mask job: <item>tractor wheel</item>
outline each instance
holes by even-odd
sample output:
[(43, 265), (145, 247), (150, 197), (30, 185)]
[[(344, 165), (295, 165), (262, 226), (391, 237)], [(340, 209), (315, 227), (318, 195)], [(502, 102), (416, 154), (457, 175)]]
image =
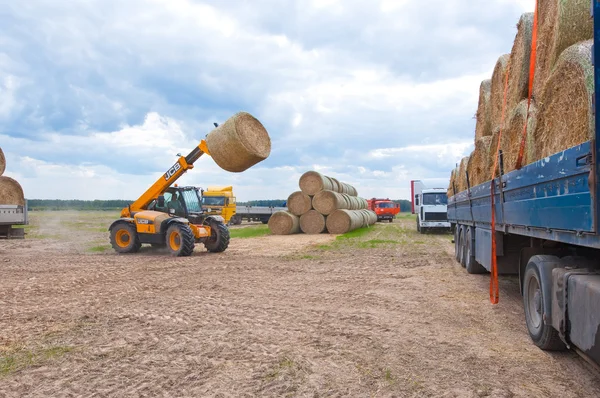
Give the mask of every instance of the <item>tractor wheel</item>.
[(141, 243), (134, 224), (127, 222), (119, 222), (112, 227), (110, 231), (110, 242), (114, 250), (119, 253), (134, 253), (138, 252), (141, 246)]
[(204, 243), (207, 250), (211, 252), (221, 252), (225, 251), (229, 244), (230, 239), (230, 235), (229, 230), (226, 225), (221, 222), (211, 221), (210, 223), (211, 231), (211, 235)]
[(195, 244), (195, 239), (192, 231), (188, 224), (174, 223), (167, 229), (166, 236), (166, 245), (172, 255), (179, 257), (180, 256), (190, 256), (194, 250)]

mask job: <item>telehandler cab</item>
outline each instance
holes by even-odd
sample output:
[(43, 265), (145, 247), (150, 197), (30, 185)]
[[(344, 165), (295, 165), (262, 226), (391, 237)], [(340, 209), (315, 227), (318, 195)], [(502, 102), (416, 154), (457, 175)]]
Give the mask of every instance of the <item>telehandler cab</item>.
[(166, 247), (173, 256), (188, 256), (192, 254), (196, 243), (203, 243), (209, 252), (223, 252), (228, 246), (230, 238), (229, 231), (221, 216), (205, 214), (202, 209), (200, 196), (196, 187), (179, 187), (173, 184), (204, 154), (211, 156), (220, 167), (230, 172), (240, 172), (267, 158), (270, 153), (271, 146), (268, 134), (260, 122), (248, 113), (241, 112), (228, 119), (221, 127), (215, 123), (216, 128), (210, 133), (186, 156), (180, 156), (177, 162), (132, 204), (122, 210), (120, 217), (109, 226), (111, 246), (117, 253), (137, 253), (143, 244), (149, 244), (156, 247)]

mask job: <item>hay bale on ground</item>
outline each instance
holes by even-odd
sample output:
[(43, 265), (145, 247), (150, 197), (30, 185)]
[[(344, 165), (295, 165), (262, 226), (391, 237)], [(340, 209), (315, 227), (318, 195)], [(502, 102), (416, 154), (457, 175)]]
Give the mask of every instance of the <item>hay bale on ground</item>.
[(3, 152), (1, 148), (0, 149), (0, 175), (1, 177), (4, 172), (6, 167), (6, 160)]
[(498, 58), (492, 76), (491, 82), (490, 105), (490, 121), (492, 130), (501, 124), (502, 120), (502, 111), (504, 99), (504, 93), (506, 74), (508, 70), (509, 54), (504, 54)]
[(347, 194), (351, 196), (357, 196), (357, 191), (352, 185), (342, 182), (341, 182), (334, 178), (326, 176), (316, 171), (308, 171), (302, 175), (299, 181), (299, 187), (305, 194), (313, 196), (318, 192), (324, 190), (328, 190)]
[(458, 168), (457, 171), (455, 179), (457, 187), (457, 192), (461, 192), (467, 189), (466, 179), (466, 175), (467, 165), (469, 160), (469, 156), (465, 156), (467, 157), (462, 158)]
[(594, 86), (594, 72), (591, 60), (593, 40), (587, 40), (567, 48), (560, 56), (538, 100), (538, 113), (537, 124), (533, 134), (533, 141), (528, 160), (530, 163), (594, 138), (594, 119), (593, 108)]
[(490, 148), (492, 137), (488, 136), (489, 137), (482, 137), (475, 142), (475, 147), (469, 158), (467, 165), (467, 169), (469, 173), (469, 180), (470, 188), (489, 180), (491, 176), (489, 174), (490, 171), (488, 165), (489, 164)]
[(349, 232), (353, 230), (375, 224), (377, 221), (377, 216), (375, 212), (366, 209), (358, 210), (337, 209), (326, 218), (326, 227), (330, 234), (341, 234)]
[(5, 176), (0, 176), (0, 205), (16, 205), (25, 206), (25, 200), (24, 193), (20, 184), (15, 180), (9, 177)]
[(328, 215), (337, 209), (344, 209), (353, 210), (366, 209), (368, 205), (367, 201), (363, 198), (346, 194), (342, 194), (334, 191), (327, 190), (318, 192), (312, 199), (312, 205), (315, 210), (324, 215)]
[(304, 233), (309, 234), (318, 234), (322, 233), (326, 231), (326, 217), (320, 213), (316, 210), (311, 210), (304, 214), (300, 218), (300, 228)]
[(311, 196), (307, 195), (301, 191), (296, 191), (289, 196), (287, 200), (287, 207), (290, 212), (296, 216), (300, 216), (312, 209), (312, 200)]
[(536, 50), (536, 62), (533, 92), (538, 101), (538, 106), (541, 106), (540, 98), (543, 94), (544, 88), (562, 52), (573, 44), (593, 38), (593, 20), (590, 16), (590, 0), (545, 0), (538, 2), (538, 34)]
[[(505, 173), (515, 170), (524, 127), (527, 114), (527, 99), (524, 99), (517, 105), (510, 116), (503, 132), (501, 148), (503, 152), (504, 168)], [(533, 134), (536, 125), (537, 109), (534, 102), (532, 101), (529, 112), (529, 119), (527, 123), (527, 133), (528, 137)], [(522, 165), (528, 164), (528, 149), (526, 145)]]
[(271, 232), (275, 235), (283, 235), (296, 234), (300, 232), (300, 226), (299, 217), (287, 211), (280, 210), (272, 214), (268, 222), (268, 226)]
[(478, 105), (476, 115), (476, 119), (475, 140), (476, 140), (482, 137), (491, 135), (490, 103), (491, 89), (491, 79), (488, 79), (481, 82), (480, 87)]
[(508, 113), (516, 107), (521, 100), (528, 97), (529, 77), (533, 24), (534, 13), (523, 13), (517, 25), (517, 32), (510, 55), (509, 62), (510, 66), (508, 86), (507, 92), (506, 119), (508, 119)]
[(225, 170), (232, 172), (241, 172), (265, 159), (270, 155), (271, 147), (271, 140), (265, 128), (258, 120), (248, 113), (244, 112), (239, 112), (220, 125), (209, 133), (206, 138), (207, 145), (210, 155), (219, 166)]

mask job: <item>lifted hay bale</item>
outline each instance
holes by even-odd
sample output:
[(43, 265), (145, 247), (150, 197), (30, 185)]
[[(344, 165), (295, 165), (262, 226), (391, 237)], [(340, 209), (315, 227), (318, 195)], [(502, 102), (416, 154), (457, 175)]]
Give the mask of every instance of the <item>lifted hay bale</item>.
[(210, 155), (219, 166), (225, 170), (232, 172), (241, 172), (258, 163), (270, 156), (271, 146), (270, 138), (265, 128), (258, 120), (248, 113), (244, 112), (239, 112), (210, 132), (206, 137), (206, 141)]
[(24, 193), (20, 184), (15, 180), (9, 177), (5, 176), (0, 176), (0, 205), (17, 205), (24, 206), (25, 202)]
[(469, 183), (471, 187), (478, 185), (490, 179), (488, 163), (489, 165), (490, 147), (492, 136), (482, 137), (475, 142), (475, 147), (467, 163), (467, 169), (469, 172)]
[(328, 215), (338, 209), (346, 209), (353, 210), (366, 209), (368, 205), (367, 201), (363, 198), (358, 197), (327, 190), (328, 191), (319, 191), (313, 198), (312, 202), (313, 208), (323, 215)]
[(534, 13), (523, 13), (517, 25), (517, 32), (510, 55), (510, 67), (507, 93), (506, 118), (508, 118), (508, 113), (516, 107), (520, 101), (528, 96), (529, 76), (533, 23)]
[(504, 95), (505, 82), (510, 54), (504, 54), (498, 58), (493, 73), (491, 81), (490, 108), (490, 121), (492, 130), (501, 124)]
[(301, 191), (296, 191), (289, 196), (287, 200), (287, 205), (289, 212), (297, 216), (300, 216), (312, 209), (312, 198)]
[(475, 140), (476, 140), (482, 137), (491, 135), (490, 101), (491, 91), (491, 79), (488, 79), (481, 82), (480, 87), (478, 105), (476, 116)]
[(587, 40), (567, 48), (561, 55), (543, 90), (541, 98), (538, 98), (538, 118), (536, 127), (533, 134), (533, 141), (530, 151), (531, 158), (527, 159), (530, 163), (584, 142), (594, 138), (594, 119), (593, 108), (594, 86), (594, 75), (593, 66), (591, 61), (593, 40)]
[(593, 38), (593, 20), (590, 16), (590, 0), (545, 0), (538, 2), (538, 34), (536, 50), (536, 62), (533, 92), (538, 101), (538, 106), (541, 106), (540, 96), (543, 96), (544, 88), (562, 52), (573, 44)]
[(375, 224), (377, 221), (377, 217), (376, 213), (370, 210), (362, 209), (364, 210), (354, 210), (338, 209), (333, 212), (327, 217), (326, 224), (327, 231), (332, 234), (341, 234), (349, 232), (353, 230)]
[(334, 191), (340, 193), (345, 193), (351, 196), (357, 196), (357, 191), (352, 185), (342, 182), (341, 182), (334, 178), (326, 176), (316, 171), (307, 171), (300, 177), (299, 184), (300, 189), (306, 194), (312, 196), (318, 192), (324, 190)]
[[(515, 170), (525, 122), (527, 115), (527, 99), (523, 99), (514, 109), (503, 132), (501, 148), (503, 152), (504, 168), (505, 173)], [(527, 131), (528, 139), (533, 133), (536, 125), (537, 109), (534, 102), (532, 101), (529, 112), (529, 117)], [(522, 165), (528, 164), (529, 148), (526, 143)], [(493, 164), (490, 164), (490, 172)], [(497, 144), (497, 140), (494, 142)]]
[(326, 231), (326, 217), (317, 211), (315, 210), (310, 210), (302, 215), (300, 218), (300, 228), (304, 233), (309, 234), (318, 234), (322, 233)]
[(0, 175), (1, 177), (4, 172), (6, 167), (6, 160), (3, 152), (1, 148), (0, 149)]
[(299, 217), (291, 213), (286, 211), (281, 210), (272, 214), (268, 222), (268, 226), (271, 232), (275, 235), (283, 235), (296, 234), (300, 232), (300, 226)]

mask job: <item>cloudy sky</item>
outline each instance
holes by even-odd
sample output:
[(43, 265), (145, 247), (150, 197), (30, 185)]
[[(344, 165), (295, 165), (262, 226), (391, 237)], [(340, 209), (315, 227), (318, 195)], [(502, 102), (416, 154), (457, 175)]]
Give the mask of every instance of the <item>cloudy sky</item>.
[(210, 157), (202, 157), (178, 183), (202, 186), (233, 184), (238, 200), (285, 198), (298, 188), (298, 178), (306, 170), (317, 170), (356, 186), (361, 196), (409, 198), (409, 180), (421, 178), (433, 186), (446, 186), (453, 165), (472, 150), (474, 123), (480, 81), (490, 77), (498, 56), (510, 52), (520, 14), (534, 10), (534, 0), (187, 0), (65, 0), (61, 2), (46, 0), (0, 1), (0, 145), (7, 158), (7, 175), (19, 180), (28, 198), (91, 199), (135, 199), (174, 163), (178, 152), (186, 154), (213, 128), (213, 122), (221, 123), (239, 110), (250, 112), (264, 124), (272, 140), (271, 157), (243, 173), (230, 173), (220, 169)]

